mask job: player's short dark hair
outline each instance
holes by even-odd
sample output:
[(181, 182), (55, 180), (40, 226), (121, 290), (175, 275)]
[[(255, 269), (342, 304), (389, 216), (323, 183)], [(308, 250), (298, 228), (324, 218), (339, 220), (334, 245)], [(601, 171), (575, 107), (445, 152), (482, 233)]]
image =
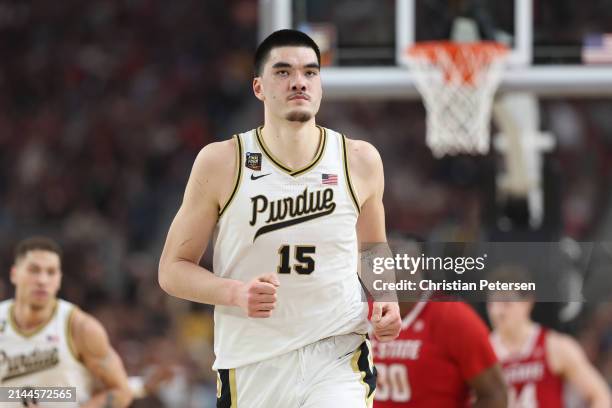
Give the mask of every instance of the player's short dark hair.
[(262, 72), (271, 50), (275, 48), (287, 46), (301, 46), (313, 49), (317, 57), (317, 61), (320, 66), (321, 62), (320, 51), (314, 40), (309, 36), (301, 31), (290, 29), (283, 29), (274, 32), (262, 41), (255, 52), (254, 65), (254, 76), (260, 76)]
[(17, 244), (15, 248), (14, 257), (15, 262), (16, 262), (25, 256), (29, 252), (35, 250), (42, 250), (52, 252), (57, 254), (61, 258), (63, 254), (62, 250), (60, 246), (57, 242), (50, 238), (41, 236), (35, 236), (24, 239)]

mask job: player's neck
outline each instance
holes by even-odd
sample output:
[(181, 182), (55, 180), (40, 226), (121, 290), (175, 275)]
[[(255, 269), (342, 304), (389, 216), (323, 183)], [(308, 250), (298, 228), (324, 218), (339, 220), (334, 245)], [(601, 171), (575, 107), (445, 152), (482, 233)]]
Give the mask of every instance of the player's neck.
[(314, 118), (307, 122), (291, 122), (284, 120), (281, 123), (273, 120), (267, 120), (261, 132), (264, 142), (274, 156), (278, 158), (282, 163), (292, 169), (298, 169), (307, 165), (313, 160), (317, 153), (321, 140), (321, 131), (316, 127)]
[(504, 331), (500, 330), (498, 332), (505, 347), (512, 351), (518, 351), (522, 350), (522, 349), (533, 333), (535, 329), (535, 325), (532, 321), (528, 320), (505, 330)]
[(29, 332), (34, 331), (48, 322), (51, 318), (55, 310), (57, 304), (57, 300), (50, 301), (47, 305), (41, 308), (34, 308), (29, 304), (25, 302), (15, 300), (12, 310), (12, 318), (20, 331), (25, 332)]

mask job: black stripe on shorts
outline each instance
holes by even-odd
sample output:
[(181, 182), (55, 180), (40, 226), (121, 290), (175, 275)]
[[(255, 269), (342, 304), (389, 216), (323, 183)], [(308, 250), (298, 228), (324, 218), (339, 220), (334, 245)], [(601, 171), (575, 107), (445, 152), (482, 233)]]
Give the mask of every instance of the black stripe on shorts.
[(219, 369), (218, 372), (221, 384), (221, 388), (220, 395), (217, 399), (216, 408), (231, 408), (232, 404), (231, 397), (230, 383), (229, 374), (230, 369)]
[(357, 362), (357, 365), (360, 371), (365, 373), (363, 380), (369, 387), (369, 392), (366, 398), (369, 398), (375, 390), (376, 388), (377, 371), (375, 367), (371, 371), (369, 362), (370, 350), (365, 340), (361, 345), (360, 348), (361, 353)]

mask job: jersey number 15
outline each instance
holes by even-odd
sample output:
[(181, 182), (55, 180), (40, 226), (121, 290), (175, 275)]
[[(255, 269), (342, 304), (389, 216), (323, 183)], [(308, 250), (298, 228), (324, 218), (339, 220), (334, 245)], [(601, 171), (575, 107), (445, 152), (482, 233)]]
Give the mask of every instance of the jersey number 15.
[[(316, 246), (296, 245), (294, 248), (294, 258), (296, 262), (293, 265), (293, 270), (299, 274), (311, 274), (314, 270), (315, 266), (315, 262), (311, 255), (316, 252)], [(284, 245), (279, 248), (278, 252), (280, 256), (280, 263), (277, 269), (277, 273), (287, 274), (291, 273), (292, 268), (290, 265), (290, 260), (291, 246), (287, 245)]]

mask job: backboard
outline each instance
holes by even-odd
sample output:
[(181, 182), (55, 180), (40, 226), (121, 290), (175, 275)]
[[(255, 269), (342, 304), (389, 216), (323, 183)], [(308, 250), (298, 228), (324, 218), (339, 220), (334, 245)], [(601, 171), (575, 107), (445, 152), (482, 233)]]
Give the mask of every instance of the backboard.
[(308, 31), (326, 47), (323, 78), (327, 97), (416, 97), (417, 93), (409, 71), (402, 63), (402, 56), (407, 46), (415, 42), (449, 38), (461, 20), (471, 21), (480, 38), (503, 42), (511, 48), (509, 63), (501, 85), (501, 90), (534, 92), (541, 95), (565, 96), (612, 95), (612, 0), (577, 2), (573, 0), (515, 0), (504, 2), (478, 0), (260, 0), (260, 34), (261, 38), (276, 29), (291, 27)]

